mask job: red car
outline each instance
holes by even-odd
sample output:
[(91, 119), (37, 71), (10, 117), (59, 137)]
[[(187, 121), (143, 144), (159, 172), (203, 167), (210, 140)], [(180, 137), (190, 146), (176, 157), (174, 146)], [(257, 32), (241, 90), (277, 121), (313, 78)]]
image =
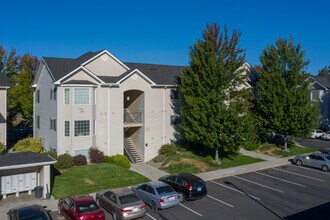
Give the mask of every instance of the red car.
[(65, 217), (65, 219), (76, 220), (91, 220), (89, 219), (98, 220), (105, 220), (105, 216), (103, 211), (96, 203), (92, 196), (88, 195), (79, 195), (81, 196), (76, 196), (64, 198), (59, 200), (58, 205), (58, 207), (59, 215)]

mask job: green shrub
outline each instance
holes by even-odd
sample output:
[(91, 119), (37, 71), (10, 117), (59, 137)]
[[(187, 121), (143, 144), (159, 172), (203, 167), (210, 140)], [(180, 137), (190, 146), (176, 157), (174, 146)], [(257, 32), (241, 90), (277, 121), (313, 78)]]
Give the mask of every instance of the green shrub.
[(104, 162), (104, 153), (97, 148), (95, 147), (91, 147), (89, 150), (90, 162), (93, 163), (100, 163)]
[(13, 150), (19, 152), (31, 152), (42, 153), (44, 149), (43, 148), (42, 144), (41, 139), (30, 138), (26, 138), (17, 142), (14, 146)]
[(170, 156), (175, 155), (177, 152), (177, 146), (172, 144), (166, 144), (162, 146), (161, 147), (159, 151), (160, 156), (161, 155)]
[(43, 153), (46, 154), (50, 156), (54, 159), (57, 160), (58, 157), (56, 152), (52, 151), (47, 151)]
[(157, 156), (156, 157), (152, 159), (155, 163), (162, 162), (168, 157), (165, 155), (159, 155)]
[(57, 163), (54, 164), (55, 168), (60, 169), (66, 169), (70, 168), (74, 166), (74, 162), (72, 156), (68, 154), (61, 154), (63, 155), (59, 155), (57, 159)]
[(85, 156), (80, 154), (75, 156), (74, 155), (73, 160), (75, 165), (78, 166), (86, 165), (87, 164), (87, 160)]
[(131, 164), (129, 160), (126, 156), (122, 155), (115, 155), (113, 156), (105, 156), (105, 158), (104, 162), (112, 164), (128, 169), (130, 168)]
[(5, 149), (6, 151), (5, 146), (1, 141), (0, 144), (0, 155), (4, 153), (5, 153)]
[(256, 150), (260, 147), (260, 143), (258, 142), (246, 141), (248, 142), (245, 142), (242, 146), (245, 150), (252, 151)]
[(111, 159), (112, 160), (110, 156), (105, 155), (104, 158), (104, 163), (111, 163)]

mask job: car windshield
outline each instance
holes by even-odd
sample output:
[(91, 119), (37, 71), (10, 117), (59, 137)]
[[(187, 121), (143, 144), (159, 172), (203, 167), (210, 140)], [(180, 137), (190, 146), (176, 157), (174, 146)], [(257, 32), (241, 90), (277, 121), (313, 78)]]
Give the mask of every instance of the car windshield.
[(174, 191), (171, 187), (167, 186), (164, 186), (156, 188), (157, 191), (159, 195), (161, 195), (173, 192)]
[(193, 181), (192, 184), (193, 187), (200, 187), (204, 186), (204, 182), (201, 180), (197, 181)]
[(94, 202), (89, 202), (91, 203), (80, 204), (79, 203), (78, 208), (81, 213), (89, 212), (90, 211), (97, 210), (98, 208), (97, 204)]
[(121, 196), (120, 195), (119, 200), (122, 205), (136, 202), (140, 201), (140, 199), (134, 194), (128, 194), (130, 195)]
[(329, 156), (325, 156), (326, 159), (329, 160), (330, 160), (330, 154)]
[(31, 211), (30, 209), (24, 209), (19, 211), (19, 219), (24, 220), (47, 220), (49, 219), (43, 211), (35, 210)]

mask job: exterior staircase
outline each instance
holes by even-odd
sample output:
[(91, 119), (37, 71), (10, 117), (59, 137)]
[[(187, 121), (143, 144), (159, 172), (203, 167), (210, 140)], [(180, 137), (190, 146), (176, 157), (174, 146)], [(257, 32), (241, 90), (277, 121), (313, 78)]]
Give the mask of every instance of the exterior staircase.
[(134, 118), (127, 108), (125, 108), (124, 111), (124, 122), (127, 123), (134, 123), (135, 122)]
[(133, 143), (130, 138), (124, 138), (124, 154), (130, 159), (132, 163), (136, 164), (137, 163), (142, 163), (143, 161), (143, 160), (140, 154)]

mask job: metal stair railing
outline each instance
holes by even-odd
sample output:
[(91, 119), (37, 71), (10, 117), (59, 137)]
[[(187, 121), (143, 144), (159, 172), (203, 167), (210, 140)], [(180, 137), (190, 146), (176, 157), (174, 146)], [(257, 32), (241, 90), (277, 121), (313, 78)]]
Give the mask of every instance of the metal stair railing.
[(124, 138), (124, 148), (125, 152), (123, 153), (126, 153), (131, 161), (134, 163), (138, 163), (143, 162), (143, 161), (139, 153), (136, 149), (136, 148), (132, 142), (131, 142), (130, 138)]

